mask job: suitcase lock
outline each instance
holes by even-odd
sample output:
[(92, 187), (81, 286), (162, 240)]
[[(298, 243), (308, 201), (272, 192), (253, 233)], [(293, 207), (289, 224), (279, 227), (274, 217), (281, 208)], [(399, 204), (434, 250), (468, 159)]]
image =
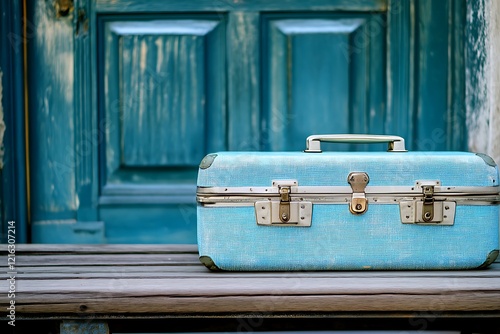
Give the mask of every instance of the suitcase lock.
[(424, 197), (423, 200), (422, 218), (424, 222), (431, 222), (434, 217), (434, 197), (433, 199), (434, 191), (434, 185), (422, 185), (422, 189)]
[(369, 181), (369, 177), (367, 173), (363, 172), (351, 172), (348, 176), (347, 180), (351, 187), (353, 192), (352, 197), (349, 208), (351, 213), (356, 214), (362, 214), (366, 212), (368, 206), (368, 202), (365, 195), (365, 188)]
[(279, 197), (269, 197), (268, 200), (258, 201), (254, 203), (255, 209), (256, 221), (258, 225), (290, 226), (301, 227), (310, 227), (312, 219), (312, 202), (297, 198), (292, 198), (292, 195), (299, 193), (298, 180), (273, 180), (273, 194), (275, 190)]
[(420, 191), (422, 195), (421, 199), (417, 199), (414, 196), (413, 200), (403, 200), (399, 202), (400, 208), (401, 222), (405, 224), (443, 225), (453, 225), (456, 208), (456, 202), (444, 199), (435, 199), (435, 192), (440, 192), (440, 188), (436, 190), (436, 187), (441, 187), (441, 182), (438, 180), (418, 180), (412, 190)]

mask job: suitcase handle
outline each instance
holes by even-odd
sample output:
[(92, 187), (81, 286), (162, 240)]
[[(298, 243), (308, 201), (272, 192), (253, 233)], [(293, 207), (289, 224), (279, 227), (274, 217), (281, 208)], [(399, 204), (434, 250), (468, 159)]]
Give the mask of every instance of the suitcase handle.
[(321, 153), (322, 151), (320, 146), (320, 142), (349, 143), (367, 144), (376, 143), (389, 143), (388, 148), (388, 152), (406, 152), (404, 139), (402, 137), (390, 135), (376, 135), (354, 134), (333, 134), (331, 135), (312, 135), (307, 138), (306, 143), (306, 150), (303, 152), (310, 153)]

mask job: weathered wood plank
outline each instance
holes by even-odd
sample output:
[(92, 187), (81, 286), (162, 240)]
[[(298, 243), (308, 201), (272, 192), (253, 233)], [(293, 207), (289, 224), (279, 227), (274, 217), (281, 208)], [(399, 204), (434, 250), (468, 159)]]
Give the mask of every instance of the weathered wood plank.
[[(53, 293), (58, 294), (73, 293), (77, 295), (84, 295), (88, 293), (92, 296), (96, 293), (104, 295), (163, 295), (205, 296), (240, 295), (282, 295), (291, 294), (295, 295), (336, 294), (390, 293), (413, 294), (436, 294), (469, 291), (473, 291), (478, 293), (496, 291), (500, 293), (500, 278), (469, 278), (465, 279), (455, 278), (445, 279), (438, 277), (373, 277), (361, 275), (357, 278), (343, 277), (297, 277), (290, 275), (286, 277), (243, 277), (237, 280), (230, 277), (223, 277), (216, 279), (195, 278), (181, 279), (172, 278), (168, 279), (94, 279), (76, 280), (43, 280), (29, 281), (17, 280), (17, 289), (23, 296), (23, 300), (28, 300), (30, 294)], [(124, 288), (119, 291), (115, 291), (113, 286), (118, 280)], [(0, 281), (0, 286), (7, 292), (7, 281)], [(0, 301), (7, 297), (0, 295)]]
[[(159, 254), (170, 253), (198, 253), (197, 245), (191, 244), (184, 245), (180, 244), (156, 245), (144, 245), (138, 244), (128, 245), (114, 244), (92, 245), (79, 245), (57, 244), (18, 244), (16, 247), (16, 254), (34, 253), (39, 254), (54, 253), (73, 254), (144, 254), (155, 253)], [(0, 251), (5, 252), (7, 251), (7, 245), (3, 243), (0, 247)]]
[(40, 267), (23, 267), (17, 268), (17, 273), (23, 280), (30, 279), (75, 278), (117, 278), (118, 274), (120, 278), (147, 277), (151, 278), (172, 277), (180, 278), (187, 277), (197, 278), (202, 277), (213, 279), (233, 277), (234, 278), (243, 278), (272, 277), (283, 278), (287, 277), (302, 278), (329, 278), (334, 277), (341, 278), (357, 278), (361, 277), (382, 278), (409, 277), (413, 278), (436, 277), (443, 279), (491, 278), (496, 278), (500, 277), (500, 264), (494, 264), (490, 269), (484, 270), (458, 271), (407, 271), (403, 272), (385, 271), (371, 271), (361, 272), (357, 271), (331, 272), (230, 272), (211, 272), (199, 263), (191, 265), (170, 265), (166, 266), (158, 265), (154, 266), (148, 265), (144, 266), (140, 265), (136, 266), (129, 265), (111, 266), (62, 266)]
[(42, 266), (44, 267), (56, 265), (71, 265), (75, 266), (90, 265), (118, 265), (125, 264), (142, 265), (146, 264), (153, 265), (162, 265), (175, 264), (180, 265), (199, 264), (198, 255), (194, 254), (177, 254), (150, 254), (146, 255), (138, 254), (116, 254), (112, 256), (93, 254), (86, 254), (85, 256), (67, 255), (24, 255), (20, 255), (16, 256), (16, 267), (31, 266)]
[[(211, 316), (219, 314), (265, 314), (272, 317), (289, 312), (304, 314), (324, 313), (335, 314), (347, 312), (351, 314), (366, 314), (373, 312), (408, 314), (418, 311), (494, 314), (500, 316), (500, 264), (496, 263), (486, 270), (455, 271), (375, 271), (307, 272), (210, 272), (199, 263), (195, 246), (106, 246), (102, 255), (98, 251), (102, 246), (22, 245), (17, 249), (21, 255), (17, 255), (16, 295), (23, 296), (16, 299), (16, 311), (26, 317), (53, 317), (58, 314), (73, 315), (81, 318), (108, 317), (193, 316)], [(0, 282), (0, 290), (8, 291), (8, 281), (3, 278)], [(0, 295), (0, 307), (5, 307), (8, 302), (7, 295)], [(6, 261), (5, 255), (0, 261)]]
[(70, 299), (66, 297), (55, 303), (52, 295), (39, 295), (44, 299), (36, 303), (23, 301), (16, 308), (20, 314), (35, 313), (43, 314), (58, 313), (69, 313), (78, 314), (81, 318), (86, 314), (90, 316), (97, 314), (112, 314), (145, 313), (149, 314), (160, 313), (180, 314), (241, 313), (254, 312), (258, 315), (264, 313), (291, 312), (349, 312), (404, 311), (410, 312), (431, 310), (435, 312), (454, 311), (499, 311), (500, 293), (479, 295), (475, 293), (457, 293), (449, 295), (429, 294), (431, 295), (389, 294), (328, 295), (288, 296), (284, 295), (274, 296), (231, 296), (223, 297), (215, 296), (211, 298), (197, 297), (163, 297), (159, 296), (139, 297), (87, 298)]
[[(22, 273), (18, 270), (18, 279), (27, 280), (45, 280), (68, 279), (90, 279), (94, 278), (109, 279), (144, 279), (149, 278), (153, 279), (172, 278), (179, 279), (194, 278), (217, 279), (222, 277), (227, 278), (239, 279), (243, 278), (247, 274), (230, 273), (226, 273), (222, 275), (209, 272), (203, 268), (192, 266), (168, 266), (170, 267), (157, 266), (157, 271), (152, 271), (153, 267), (149, 267), (137, 266), (135, 271), (126, 271), (119, 267), (113, 267), (118, 269), (114, 270), (108, 266), (104, 271), (98, 272), (80, 272), (76, 271), (70, 272), (43, 273), (39, 272), (31, 273)], [(282, 278), (289, 277), (294, 274), (282, 275), (271, 273), (257, 273), (255, 274), (248, 274), (249, 277), (256, 278)], [(311, 273), (294, 276), (296, 279), (309, 278), (328, 278), (327, 274)], [(465, 279), (458, 276), (450, 276), (440, 277), (442, 279)], [(498, 274), (495, 276), (471, 276), (469, 277), (490, 278), (498, 279)], [(356, 279), (355, 275), (348, 276), (340, 275), (340, 277), (349, 277)], [(167, 270), (170, 268), (179, 268), (179, 270), (173, 271)], [(370, 277), (385, 277), (377, 275), (366, 275)], [(415, 276), (411, 275), (412, 278), (425, 277), (430, 276)], [(387, 279), (392, 276), (386, 275)], [(195, 270), (187, 270), (191, 268)], [(395, 275), (393, 277), (399, 277)]]

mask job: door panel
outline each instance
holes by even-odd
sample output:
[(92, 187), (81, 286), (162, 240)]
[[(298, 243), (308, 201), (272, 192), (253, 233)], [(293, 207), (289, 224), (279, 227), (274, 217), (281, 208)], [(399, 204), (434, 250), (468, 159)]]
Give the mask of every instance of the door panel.
[(207, 153), (226, 149), (226, 111), (225, 16), (201, 15), (172, 16), (168, 15), (146, 17), (137, 15), (126, 17), (105, 17), (102, 21), (102, 63), (98, 64), (102, 69), (102, 84), (99, 92), (103, 102), (100, 112), (102, 122), (105, 126), (105, 144), (99, 147), (101, 160), (100, 218), (106, 222), (106, 237), (108, 242), (121, 243), (132, 237), (136, 242), (155, 243), (196, 242), (195, 226), (196, 222), (194, 194), (198, 164)]
[[(266, 64), (264, 70), (269, 89), (264, 91), (264, 113), (268, 124), (269, 144), (265, 149), (299, 151), (304, 149), (304, 139), (312, 133), (334, 133), (379, 132), (383, 129), (370, 126), (369, 118), (384, 118), (383, 97), (379, 96), (377, 101), (371, 101), (367, 93), (372, 82), (381, 87), (384, 81), (383, 70), (372, 65), (383, 62), (384, 56), (380, 30), (376, 35), (367, 29), (368, 23), (377, 19), (379, 15), (365, 16), (334, 16), (326, 17), (322, 16), (297, 18), (282, 16), (270, 16), (265, 18), (263, 39), (267, 47), (265, 56)], [(335, 146), (335, 150), (359, 149), (361, 148), (345, 146)]]
[(103, 97), (105, 101), (102, 112), (106, 126), (106, 140), (105, 151), (102, 155), (106, 161), (106, 180), (104, 184), (130, 181), (132, 175), (137, 180), (147, 180), (156, 177), (179, 179), (182, 175), (182, 169), (195, 168), (207, 152), (225, 149), (224, 116), (225, 90), (217, 89), (225, 84), (224, 51), (225, 47), (224, 30), (219, 20), (194, 17), (189, 19), (151, 20), (108, 20), (104, 22)]

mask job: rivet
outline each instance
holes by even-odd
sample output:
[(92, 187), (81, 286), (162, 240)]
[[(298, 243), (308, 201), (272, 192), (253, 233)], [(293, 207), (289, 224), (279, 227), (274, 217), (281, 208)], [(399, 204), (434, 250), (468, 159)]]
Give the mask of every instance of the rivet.
[(262, 206), (262, 209), (265, 210), (265, 208), (266, 207)]
[(355, 210), (361, 210), (362, 209), (362, 205), (361, 204), (357, 204), (355, 208), (357, 209)]
[(429, 212), (425, 212), (424, 217), (428, 219), (431, 217), (431, 213)]
[(447, 218), (447, 216), (445, 215), (442, 217)]
[(304, 220), (305, 218), (306, 217), (301, 217), (301, 220)]
[(406, 218), (409, 219), (411, 217), (407, 215)]
[(445, 206), (445, 210), (449, 210), (449, 206)]
[(305, 207), (305, 205), (301, 205), (301, 208), (304, 209)]

